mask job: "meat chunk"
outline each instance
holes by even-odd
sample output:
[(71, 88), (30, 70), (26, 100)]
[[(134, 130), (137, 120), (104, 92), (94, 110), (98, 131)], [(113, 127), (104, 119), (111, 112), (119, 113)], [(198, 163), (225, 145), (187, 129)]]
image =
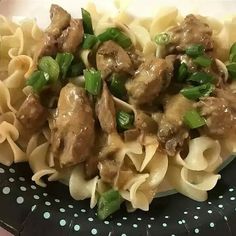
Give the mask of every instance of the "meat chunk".
[(192, 108), (193, 104), (193, 102), (187, 99), (183, 96), (181, 94), (177, 94), (177, 95), (170, 97), (167, 101), (164, 107), (164, 113), (161, 118), (159, 125), (158, 132), (158, 136), (161, 142), (165, 144), (165, 148), (169, 156), (174, 156), (178, 147), (183, 145), (184, 141), (188, 136), (188, 130), (184, 127), (183, 122), (183, 117), (186, 111), (187, 111)]
[(46, 33), (56, 37), (60, 36), (63, 30), (69, 26), (71, 18), (70, 14), (64, 10), (64, 9), (59, 6), (55, 4), (52, 4), (50, 10), (50, 15), (51, 23), (46, 30)]
[(98, 170), (98, 155), (91, 155), (86, 159), (85, 163), (85, 167), (84, 169), (86, 178), (89, 179), (91, 179), (97, 175), (99, 171)]
[(168, 87), (171, 80), (173, 70), (173, 66), (164, 59), (154, 58), (148, 58), (139, 68), (138, 72), (133, 79), (126, 83), (126, 87), (128, 94), (132, 99), (134, 103), (138, 105), (150, 103), (156, 98), (157, 98), (161, 91), (165, 90)]
[(110, 75), (110, 74), (115, 72), (120, 73), (125, 73), (129, 74), (134, 72), (132, 62), (127, 52), (120, 46), (116, 43), (110, 40), (105, 42), (99, 47), (96, 55), (96, 59), (97, 69), (101, 71), (103, 79), (104, 78), (105, 78)]
[(30, 94), (23, 103), (19, 109), (16, 115), (18, 119), (25, 128), (32, 131), (37, 131), (42, 128), (42, 126), (46, 123), (48, 114), (47, 109), (42, 106), (38, 98), (32, 94)]
[(105, 132), (109, 134), (115, 132), (116, 132), (116, 116), (115, 105), (112, 97), (109, 91), (105, 82), (103, 84), (103, 88), (101, 96), (98, 100), (96, 106), (96, 113), (98, 117), (101, 127)]
[(83, 24), (82, 20), (78, 19), (71, 19), (70, 24), (70, 26), (62, 32), (62, 33), (58, 40), (58, 46), (60, 51), (64, 52), (68, 52), (74, 54), (83, 40), (84, 31), (83, 28)]
[[(196, 106), (200, 111), (201, 115), (205, 117), (207, 126), (205, 127), (205, 131), (208, 135), (220, 138), (228, 135), (231, 133), (236, 131), (236, 112), (235, 108), (236, 96), (234, 96), (234, 102), (230, 103), (223, 95), (222, 97), (206, 97), (201, 99), (196, 105)], [(221, 91), (220, 93), (226, 93), (222, 91)]]
[(70, 14), (65, 11), (64, 9), (57, 5), (53, 4), (52, 4), (50, 9), (50, 13), (51, 23), (46, 30), (44, 37), (42, 41), (39, 45), (36, 51), (34, 56), (34, 60), (36, 61), (43, 56), (55, 56), (58, 50), (57, 39), (61, 34), (63, 30), (69, 26), (71, 18)]
[(168, 46), (168, 49), (169, 53), (176, 51), (181, 52), (183, 51), (188, 47), (193, 44), (202, 44), (205, 48), (205, 50), (209, 50), (213, 49), (213, 46), (212, 31), (208, 25), (202, 22), (198, 18), (191, 14), (191, 15), (186, 16), (186, 17), (182, 23), (178, 26), (174, 27), (169, 30), (169, 32), (171, 35), (171, 42)]
[(93, 112), (88, 98), (84, 89), (76, 86), (70, 83), (63, 87), (60, 93), (58, 104), (58, 107), (53, 126), (51, 143), (52, 147), (52, 151), (54, 155), (55, 159), (58, 159), (61, 166), (70, 166), (74, 165), (78, 163), (84, 162), (89, 155), (92, 147), (94, 143), (95, 132), (94, 127), (94, 121)]

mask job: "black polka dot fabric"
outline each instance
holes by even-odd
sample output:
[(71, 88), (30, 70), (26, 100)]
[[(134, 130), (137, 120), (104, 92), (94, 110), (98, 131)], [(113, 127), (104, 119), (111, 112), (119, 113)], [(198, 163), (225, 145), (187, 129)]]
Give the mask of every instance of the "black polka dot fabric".
[(127, 213), (123, 205), (121, 210), (103, 221), (98, 220), (96, 214), (96, 209), (89, 209), (89, 200), (81, 201), (76, 201), (72, 199), (69, 193), (68, 187), (58, 183), (49, 183), (47, 188), (42, 188), (36, 185), (31, 180), (32, 173), (27, 164), (18, 164), (11, 167), (0, 166), (0, 224), (5, 228), (14, 234), (19, 234), (24, 236), (39, 235), (111, 235), (129, 236), (137, 235), (160, 236), (168, 235), (172, 236), (187, 235), (236, 235), (236, 183), (235, 179), (236, 167), (236, 159), (221, 172), (222, 178), (217, 185), (215, 189), (209, 192), (209, 197), (207, 201), (200, 203), (178, 194), (160, 198), (154, 200), (150, 207), (150, 211), (146, 212), (138, 210), (132, 213)]

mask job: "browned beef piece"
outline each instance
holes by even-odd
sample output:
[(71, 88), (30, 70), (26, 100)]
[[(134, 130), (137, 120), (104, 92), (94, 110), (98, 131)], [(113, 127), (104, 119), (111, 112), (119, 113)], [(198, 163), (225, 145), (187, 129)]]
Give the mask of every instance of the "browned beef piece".
[(96, 153), (95, 155), (91, 155), (86, 159), (85, 163), (85, 167), (84, 169), (86, 178), (89, 179), (91, 179), (97, 175), (99, 171), (98, 170), (98, 156)]
[(165, 144), (165, 148), (168, 154), (171, 156), (175, 155), (177, 148), (183, 145), (184, 141), (188, 136), (188, 132), (187, 128), (184, 127), (183, 122), (183, 117), (186, 111), (190, 110), (193, 106), (193, 102), (187, 99), (183, 96), (180, 94), (176, 94), (178, 95), (172, 96), (168, 99), (167, 100), (165, 105), (164, 106), (164, 113), (161, 118), (160, 121), (158, 131), (158, 136), (161, 142)]
[(120, 46), (116, 43), (110, 40), (105, 42), (99, 47), (96, 55), (96, 59), (97, 69), (101, 71), (103, 79), (104, 78), (105, 78), (110, 75), (110, 74), (115, 72), (120, 73), (124, 73), (129, 74), (134, 72), (132, 62), (127, 52)]
[(23, 103), (19, 109), (16, 115), (18, 119), (25, 128), (30, 130), (33, 131), (37, 131), (42, 128), (42, 126), (46, 123), (48, 114), (47, 109), (43, 107), (40, 103), (39, 98), (32, 94), (30, 94)]
[(221, 90), (220, 89), (215, 92), (218, 97), (205, 97), (200, 100), (196, 105), (196, 107), (201, 110), (200, 111), (201, 115), (205, 117), (207, 126), (204, 127), (205, 132), (209, 135), (221, 138), (230, 134), (236, 132), (236, 94), (234, 94), (229, 91)]
[(205, 48), (205, 50), (209, 50), (213, 49), (213, 45), (214, 45), (212, 37), (212, 31), (208, 25), (204, 23), (195, 16), (191, 14), (191, 15), (186, 16), (186, 17), (181, 24), (170, 29), (169, 32), (171, 35), (171, 42), (168, 46), (168, 49), (169, 53), (177, 51), (182, 52), (186, 50), (186, 48), (193, 44), (202, 44)]
[(84, 89), (76, 86), (70, 83), (69, 83), (64, 87), (63, 87), (60, 93), (57, 110), (53, 126), (51, 142), (52, 147), (52, 151), (56, 159), (58, 159), (61, 166), (71, 166), (85, 161), (90, 154), (94, 141), (95, 136), (93, 112), (88, 98)]
[(109, 91), (105, 82), (103, 84), (103, 88), (101, 96), (98, 100), (96, 104), (96, 113), (100, 123), (102, 130), (109, 134), (115, 132), (116, 132), (116, 116), (115, 105), (112, 97)]
[(155, 58), (154, 57), (146, 60), (139, 68), (136, 74), (133, 79), (129, 80), (126, 84), (126, 88), (128, 92), (128, 94), (131, 98), (134, 103), (138, 105), (150, 103), (159, 96), (159, 94), (163, 91), (168, 87), (171, 80), (173, 69), (173, 65), (167, 61), (163, 59)]
[(70, 26), (62, 32), (61, 36), (59, 37), (58, 42), (59, 51), (66, 52), (68, 52), (74, 54), (83, 40), (84, 31), (83, 28), (83, 24), (82, 20), (78, 19), (71, 19), (70, 24)]

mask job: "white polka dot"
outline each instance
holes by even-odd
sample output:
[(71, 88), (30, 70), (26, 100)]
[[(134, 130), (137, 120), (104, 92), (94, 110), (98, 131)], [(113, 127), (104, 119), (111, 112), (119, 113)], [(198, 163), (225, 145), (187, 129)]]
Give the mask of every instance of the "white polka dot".
[(195, 208), (198, 210), (200, 210), (202, 208), (198, 206), (198, 207)]
[(55, 202), (59, 203), (61, 201), (59, 199), (55, 199)]
[(232, 188), (230, 188), (229, 191), (232, 192), (235, 190)]
[(182, 220), (183, 223), (186, 223), (185, 220)]
[(87, 219), (89, 220), (88, 221), (92, 222), (93, 221), (95, 220), (91, 217)]
[(49, 195), (47, 193), (43, 193), (43, 197), (44, 195), (45, 197)]
[(15, 170), (12, 168), (10, 168), (9, 171), (11, 173), (15, 173)]
[(218, 205), (219, 208), (223, 208), (223, 205), (221, 204)]
[(224, 218), (226, 222), (228, 219), (225, 215)]
[(119, 222), (118, 221), (117, 226), (121, 226), (123, 225)]
[(221, 195), (217, 198), (222, 199), (224, 197)]
[(79, 231), (80, 229), (80, 225), (75, 225), (74, 228), (75, 231)]
[(34, 205), (31, 207), (31, 211), (34, 211), (36, 209), (36, 205)]
[(66, 225), (66, 221), (63, 219), (61, 220), (60, 220), (59, 224), (60, 222), (60, 226), (62, 226), (62, 227)]
[(178, 224), (182, 224), (183, 222), (182, 221), (178, 221)]
[(10, 192), (10, 188), (8, 187), (4, 187), (2, 190), (3, 194), (9, 194)]
[(11, 183), (15, 181), (14, 178), (9, 178), (9, 182), (11, 182)]
[(187, 212), (186, 210), (184, 213), (185, 215), (189, 213)]
[(211, 214), (212, 214), (212, 210), (208, 210), (208, 213)]
[(59, 211), (63, 213), (65, 212), (65, 209), (64, 208), (60, 208)]
[(122, 236), (127, 236), (127, 235), (123, 233), (123, 234), (120, 235)]
[(1, 174), (6, 172), (5, 171), (3, 168), (2, 168), (0, 168), (0, 172)]
[(208, 204), (211, 205), (213, 203), (209, 201)]
[(140, 221), (143, 219), (139, 217), (138, 216), (137, 220)]
[(22, 204), (24, 202), (24, 198), (20, 196), (21, 197), (17, 197), (16, 201), (18, 204)]
[(127, 217), (124, 217), (121, 219), (126, 220), (127, 220)]
[(33, 198), (37, 200), (41, 198), (37, 195), (34, 195)]
[(194, 219), (198, 219), (199, 217), (198, 216), (194, 216)]
[(91, 231), (92, 235), (96, 235), (97, 233), (97, 229), (92, 229)]
[(137, 224), (133, 224), (133, 227), (136, 228), (139, 226)]
[(193, 231), (197, 234), (200, 232), (198, 228), (197, 228)]
[(235, 199), (235, 197), (231, 197), (230, 200), (234, 201)]
[(44, 212), (43, 216), (45, 219), (49, 219), (50, 217), (50, 213), (48, 212)]
[(81, 209), (81, 212), (85, 213), (87, 211), (85, 209)]
[(167, 227), (167, 223), (163, 223), (162, 225), (163, 227)]
[(166, 219), (171, 218), (169, 216), (165, 216)]
[(19, 180), (23, 182), (25, 181), (25, 178), (23, 177), (19, 177)]
[(154, 217), (150, 217), (150, 220), (155, 220), (155, 218)]
[(152, 227), (149, 223), (148, 226), (148, 228), (151, 228)]
[(35, 190), (36, 188), (36, 186), (35, 185), (31, 185), (31, 189)]
[(22, 186), (20, 188), (21, 191), (26, 191), (27, 190), (26, 187)]
[(104, 221), (104, 224), (109, 224), (109, 221)]
[(74, 217), (78, 217), (78, 214), (76, 213), (75, 212)]
[(210, 227), (212, 227), (212, 229), (215, 225), (212, 221), (210, 224)]
[(73, 205), (68, 205), (68, 207), (72, 209), (73, 207)]
[(50, 206), (51, 204), (51, 202), (47, 201), (45, 203), (46, 206)]
[(171, 234), (171, 236), (175, 236), (175, 234)]

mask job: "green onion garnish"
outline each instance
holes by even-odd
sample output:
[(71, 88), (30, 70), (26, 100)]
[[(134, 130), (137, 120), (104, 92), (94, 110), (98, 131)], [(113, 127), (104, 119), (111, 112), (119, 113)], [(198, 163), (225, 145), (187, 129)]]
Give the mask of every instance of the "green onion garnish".
[(81, 8), (82, 17), (83, 21), (83, 25), (84, 31), (86, 34), (90, 34), (93, 35), (94, 33), (92, 25), (92, 21), (90, 13), (83, 8)]
[(120, 29), (116, 28), (108, 28), (106, 31), (97, 36), (98, 39), (102, 42), (109, 41), (107, 40), (112, 40), (119, 44), (121, 47), (126, 48), (130, 47), (132, 43), (132, 42), (129, 37), (128, 37), (123, 33), (122, 33)]
[(236, 55), (236, 42), (234, 43), (233, 43), (230, 49), (230, 54)]
[(74, 58), (74, 57), (71, 53), (67, 53), (67, 52), (65, 53), (57, 53), (56, 57), (56, 61), (58, 64), (59, 65), (62, 78), (63, 81), (65, 79), (70, 66)]
[(96, 36), (94, 35), (88, 34), (84, 34), (84, 40), (82, 46), (83, 49), (91, 49), (97, 42), (98, 41)]
[(231, 63), (227, 65), (226, 66), (228, 71), (232, 79), (236, 79), (236, 62), (233, 62)]
[(204, 72), (196, 72), (194, 73), (186, 80), (189, 81), (195, 84), (201, 84), (212, 83), (214, 79), (212, 76)]
[(102, 220), (106, 219), (108, 216), (120, 209), (121, 201), (121, 197), (118, 191), (112, 189), (108, 191), (103, 193), (100, 197), (98, 201), (98, 211), (97, 209), (98, 218)]
[(124, 98), (127, 92), (125, 87), (124, 78), (122, 78), (122, 76), (117, 75), (119, 74), (114, 73), (111, 78), (110, 84), (109, 85), (109, 89), (114, 96), (120, 98), (120, 99)]
[(71, 77), (75, 77), (83, 74), (83, 70), (85, 69), (85, 66), (83, 62), (82, 61), (71, 65), (68, 72), (68, 76)]
[(29, 78), (26, 82), (26, 83), (28, 86), (32, 86), (33, 90), (38, 93), (46, 86), (49, 81), (49, 74), (45, 72), (41, 71), (37, 71), (33, 72)]
[(117, 111), (116, 118), (118, 130), (122, 132), (123, 131), (127, 130), (133, 127), (134, 119), (134, 114), (132, 113), (128, 113), (124, 111), (119, 111), (118, 113)]
[(184, 81), (186, 78), (188, 74), (188, 65), (187, 67), (186, 63), (182, 62), (178, 69), (177, 74), (177, 81), (180, 82), (184, 82)]
[(212, 63), (212, 59), (204, 55), (200, 55), (202, 56), (199, 56), (195, 59), (194, 60), (195, 63), (203, 67), (209, 67)]
[(229, 59), (231, 63), (232, 62), (236, 62), (236, 54), (231, 54)]
[(215, 86), (209, 83), (204, 84), (199, 86), (185, 88), (180, 91), (181, 94), (187, 98), (191, 100), (196, 100), (201, 97), (205, 96), (209, 96), (213, 91), (215, 87)]
[(167, 33), (160, 33), (156, 35), (154, 39), (157, 44), (160, 45), (165, 45), (169, 44), (170, 40), (170, 35)]
[(93, 69), (88, 69), (84, 70), (85, 84), (85, 88), (89, 93), (93, 95), (97, 95), (100, 94), (102, 85), (101, 72), (96, 70), (92, 68)]
[(195, 58), (199, 56), (203, 55), (204, 51), (204, 46), (200, 44), (194, 44), (190, 46), (185, 50), (185, 52), (186, 54), (191, 57)]
[(206, 122), (204, 118), (200, 116), (200, 114), (195, 110), (190, 110), (186, 112), (183, 118), (184, 124), (188, 126), (191, 130), (192, 129), (198, 128), (206, 124)]
[(38, 67), (41, 71), (48, 73), (50, 82), (56, 82), (59, 76), (60, 70), (58, 63), (51, 57), (49, 56), (45, 56), (41, 58), (39, 62)]

